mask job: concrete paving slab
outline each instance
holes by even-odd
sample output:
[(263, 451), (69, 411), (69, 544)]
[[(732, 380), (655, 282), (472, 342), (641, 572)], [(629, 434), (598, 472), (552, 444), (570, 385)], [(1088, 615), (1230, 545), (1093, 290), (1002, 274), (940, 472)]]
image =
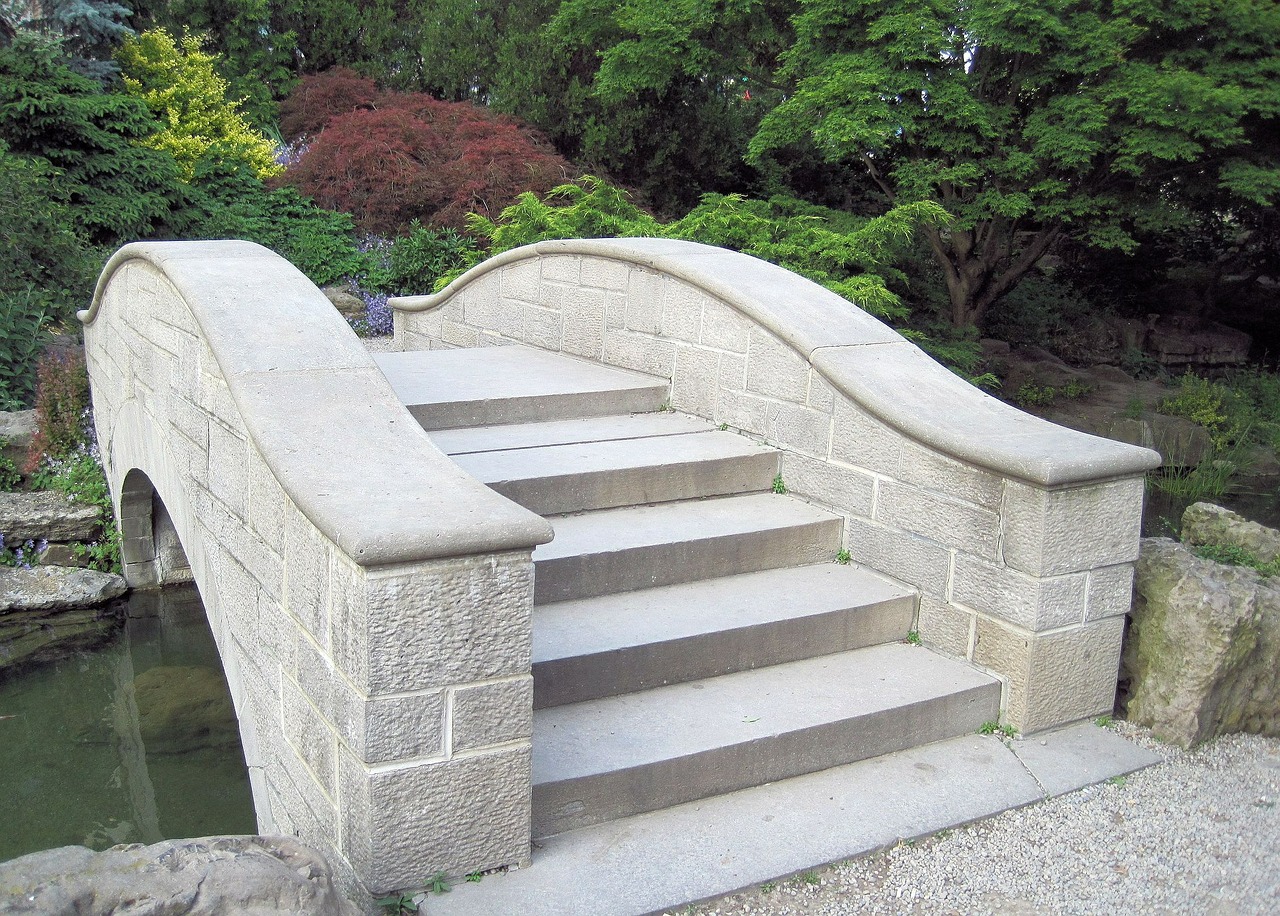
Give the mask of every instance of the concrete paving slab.
[(1127, 774), (1164, 761), (1160, 755), (1130, 742), (1110, 731), (1091, 722), (1082, 722), (1056, 730), (1010, 741), (1010, 747), (1049, 796), (1058, 795), (1115, 777)]
[(534, 708), (549, 707), (904, 639), (912, 623), (915, 594), (871, 571), (848, 565), (828, 563), (751, 573), (540, 606), (533, 617)]
[(710, 421), (673, 411), (657, 411), (646, 413), (568, 419), (564, 420), (433, 430), (429, 435), (434, 444), (446, 454), (456, 455), (574, 443), (599, 442), (685, 434), (711, 431), (716, 429)]
[(431, 916), (640, 916), (727, 894), (810, 868), (874, 852), (902, 840), (922, 837), (1041, 799), (1042, 791), (1016, 757), (996, 738), (967, 735), (902, 752), (547, 838), (534, 848), (532, 867), (458, 886), (449, 894), (428, 898), (420, 911)]
[(425, 429), (473, 426), (606, 415), (657, 410), (668, 398), (669, 380), (605, 366), (523, 346), (485, 348), (375, 353), (371, 355), (400, 399)]

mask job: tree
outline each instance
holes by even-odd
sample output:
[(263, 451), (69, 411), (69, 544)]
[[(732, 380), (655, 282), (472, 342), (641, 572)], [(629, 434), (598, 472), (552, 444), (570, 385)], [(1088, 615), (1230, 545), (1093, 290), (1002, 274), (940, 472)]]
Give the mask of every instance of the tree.
[(1257, 138), (1280, 114), (1280, 4), (1252, 0), (1050, 0), (1028, 3), (1018, 0), (799, 0), (795, 41), (785, 54), (781, 75), (793, 85), (785, 101), (767, 115), (750, 145), (753, 157), (810, 140), (834, 163), (858, 162), (891, 204), (934, 199), (955, 218), (949, 226), (924, 227), (933, 256), (945, 278), (954, 325), (980, 324), (988, 308), (1030, 272), (1058, 240), (1068, 236), (1099, 246), (1132, 251), (1135, 233), (1185, 223), (1200, 202), (1212, 199), (1219, 209), (1271, 207), (1280, 195), (1280, 151)]
[(98, 83), (71, 71), (56, 45), (36, 34), (20, 31), (11, 46), (0, 50), (0, 137), (12, 154), (40, 158), (56, 171), (59, 193), (73, 217), (76, 230), (92, 245), (111, 245), (146, 236), (166, 218), (177, 193), (176, 167), (170, 155), (139, 144), (159, 126), (140, 101), (118, 93), (104, 93)]
[(125, 90), (145, 103), (163, 127), (142, 141), (146, 146), (172, 154), (185, 180), (192, 180), (200, 163), (218, 162), (243, 164), (261, 179), (281, 172), (274, 158), (274, 144), (244, 121), (236, 102), (227, 99), (228, 83), (215, 71), (216, 56), (203, 52), (201, 39), (186, 33), (179, 41), (162, 29), (153, 29), (125, 41), (118, 54)]
[(48, 34), (61, 36), (63, 49), (72, 70), (109, 86), (119, 71), (112, 59), (115, 48), (127, 37), (135, 34), (126, 21), (131, 13), (129, 8), (111, 0), (39, 0), (30, 6), (39, 14), (28, 20), (27, 24)]

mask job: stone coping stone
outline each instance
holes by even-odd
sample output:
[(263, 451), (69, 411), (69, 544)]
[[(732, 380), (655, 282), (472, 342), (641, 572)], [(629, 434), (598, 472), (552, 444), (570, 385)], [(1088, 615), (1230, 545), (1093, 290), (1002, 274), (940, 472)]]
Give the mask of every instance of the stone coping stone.
[(721, 896), (822, 865), (872, 853), (908, 839), (920, 838), (1158, 763), (1161, 758), (1092, 723), (1081, 723), (1022, 739), (968, 735), (816, 773), (550, 837), (534, 849), (532, 867), (456, 886), (448, 895), (427, 897), (419, 911), (433, 916), (489, 916), (496, 913), (519, 913), (523, 916), (642, 916)]
[(260, 245), (242, 241), (132, 243), (117, 250), (102, 270), (90, 308), (78, 314), (87, 327), (97, 320), (112, 276), (130, 262), (142, 262), (165, 276), (192, 312), (254, 444), (294, 504), (326, 536), (362, 566), (371, 566), (528, 549), (553, 537), (549, 524), (471, 478), (434, 446), (397, 397), (363, 344), (315, 285), (286, 260)]
[(983, 468), (1045, 486), (1056, 486), (1145, 473), (1161, 463), (1157, 452), (1071, 430), (1029, 415), (984, 393), (938, 364), (891, 328), (830, 291), (783, 268), (745, 254), (696, 243), (669, 239), (638, 238), (634, 239), (580, 239), (541, 242), (507, 251), (476, 265), (436, 295), (392, 298), (390, 306), (405, 313), (436, 309), (472, 281), (498, 268), (529, 259), (559, 255), (595, 257), (619, 261), (673, 276), (721, 300), (793, 348), (843, 394), (886, 423), (923, 444)]

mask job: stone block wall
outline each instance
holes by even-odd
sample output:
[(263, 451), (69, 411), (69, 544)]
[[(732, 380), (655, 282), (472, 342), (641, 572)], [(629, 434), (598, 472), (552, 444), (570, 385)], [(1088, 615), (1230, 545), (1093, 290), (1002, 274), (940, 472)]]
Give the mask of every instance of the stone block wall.
[[(119, 251), (105, 269), (92, 309), (82, 314), (98, 435), (123, 532), (127, 578), (139, 587), (191, 575), (204, 601), (237, 709), (261, 832), (292, 834), (326, 851), (337, 867), (374, 894), (411, 885), (436, 872), (461, 873), (529, 860), (530, 793), (532, 547), (551, 536), (546, 524), (467, 478), (430, 444), (329, 302), (288, 263), (254, 244), (215, 242), (133, 245)], [(458, 523), (474, 516), (495, 520), (489, 528)]]
[(890, 329), (808, 280), (741, 254), (667, 239), (553, 241), (507, 252), (475, 268), (438, 296), (392, 300), (399, 349), (525, 344), (670, 379), (672, 407), (727, 425), (783, 449), (783, 478), (790, 491), (845, 516), (845, 546), (855, 561), (908, 583), (920, 591), (918, 628), (925, 644), (981, 666), (1003, 678), (1006, 721), (1027, 733), (1111, 710), (1139, 537), (1144, 471), (1158, 461), (1156, 453), (1056, 427), (997, 402), (940, 367)]

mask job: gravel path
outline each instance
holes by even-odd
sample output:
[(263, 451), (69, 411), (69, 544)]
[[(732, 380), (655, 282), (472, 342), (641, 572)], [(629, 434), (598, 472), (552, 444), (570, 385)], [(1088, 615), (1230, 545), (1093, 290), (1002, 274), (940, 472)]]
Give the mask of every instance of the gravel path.
[(1229, 736), (1187, 753), (1158, 743), (1146, 731), (1121, 722), (1113, 726), (1119, 733), (1164, 755), (1167, 762), (1135, 774), (868, 857), (839, 864), (680, 911), (701, 916), (752, 914), (767, 916), (845, 916), (849, 914), (995, 914), (1006, 916), (1050, 914), (1280, 914), (1280, 740), (1241, 735)]

